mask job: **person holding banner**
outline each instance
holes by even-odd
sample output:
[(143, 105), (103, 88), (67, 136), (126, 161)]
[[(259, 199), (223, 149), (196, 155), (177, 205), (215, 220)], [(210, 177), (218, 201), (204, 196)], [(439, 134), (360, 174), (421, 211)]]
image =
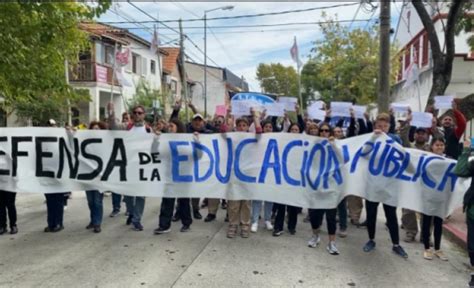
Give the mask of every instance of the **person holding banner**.
[[(175, 202), (175, 198), (171, 198), (163, 197), (162, 199), (159, 218), (159, 227), (154, 230), (154, 234), (162, 234), (169, 233), (171, 225)], [(178, 198), (179, 209), (177, 209), (176, 213), (181, 220), (182, 224), (180, 231), (182, 232), (186, 232), (190, 231), (190, 226), (193, 221), (191, 215), (190, 198)], [(185, 127), (183, 123), (178, 119), (174, 118), (169, 121), (168, 126), (168, 133), (186, 133)]]
[[(285, 217), (285, 213), (288, 212), (288, 230), (291, 235), (295, 235), (296, 231), (298, 213), (302, 210), (300, 209), (302, 208), (278, 203), (274, 203), (274, 206), (277, 212), (276, 213), (274, 224), (273, 236), (277, 237), (283, 235), (283, 229)], [(291, 133), (295, 133), (299, 134), (302, 131), (299, 125), (295, 123), (288, 123), (289, 121), (287, 117), (285, 117), (284, 127), (287, 127), (289, 125), (287, 132)]]
[[(97, 190), (88, 190), (85, 191), (89, 209), (90, 211), (90, 221), (86, 229), (91, 230), (95, 233), (101, 233), (101, 225), (103, 217), (103, 200), (104, 194)], [(94, 121), (89, 124), (89, 130), (103, 130), (107, 129), (106, 123), (102, 122)]]
[[(274, 227), (271, 222), (271, 218), (273, 203), (268, 201), (254, 200), (252, 202), (252, 215), (251, 232), (255, 233), (258, 229), (258, 224), (261, 210), (262, 206), (262, 201), (264, 206), (264, 216), (265, 226), (267, 230), (272, 231)], [(270, 133), (274, 132), (273, 122), (270, 120), (263, 121), (261, 126), (263, 127), (263, 133)]]
[(16, 193), (2, 190), (0, 190), (0, 236), (8, 232), (7, 227), (7, 214), (9, 219), (10, 233), (12, 235), (18, 233), (17, 223), (17, 215), (15, 203), (16, 197)]
[[(393, 246), (392, 251), (396, 254), (404, 258), (408, 258), (408, 255), (405, 251), (399, 244), (399, 238), (398, 223), (396, 207), (385, 204), (383, 204), (386, 220), (386, 226), (388, 227)], [(378, 207), (379, 203), (366, 200), (367, 227), (368, 231), (369, 241), (364, 245), (363, 250), (365, 252), (370, 252), (374, 250), (376, 246), (375, 239), (377, 216)], [(398, 135), (390, 133), (392, 119), (391, 116), (385, 113), (380, 113), (375, 120), (374, 134), (379, 134), (386, 133), (391, 139), (400, 144), (402, 144), (400, 137)]]
[[(241, 229), (241, 238), (247, 238), (250, 236), (251, 208), (250, 200), (228, 200), (228, 206), (227, 210), (228, 212), (229, 224), (227, 232), (227, 238), (235, 238), (239, 224)], [(249, 128), (250, 126), (248, 120), (245, 118), (240, 118), (236, 120), (236, 132), (249, 132)], [(255, 129), (257, 134), (262, 134), (262, 127), (261, 127), (258, 113), (252, 109), (251, 112), (253, 117), (253, 121), (255, 125)]]
[[(108, 116), (109, 123), (109, 127), (113, 130), (126, 130), (131, 131), (137, 133), (152, 133), (152, 128), (145, 124), (145, 108), (141, 105), (135, 106), (132, 110), (132, 122), (126, 123), (115, 123), (115, 115), (114, 106), (112, 102), (108, 103), (109, 118)], [(136, 231), (143, 231), (143, 226), (141, 223), (141, 218), (143, 214), (145, 205), (145, 197), (140, 197), (124, 196), (124, 201), (127, 205), (127, 209), (130, 213), (127, 219), (126, 224), (128, 225), (133, 224), (133, 229)]]
[[(422, 238), (425, 250), (422, 256), (427, 260), (433, 260), (433, 255), (444, 261), (448, 261), (448, 259), (441, 250), (440, 247), (441, 243), (443, 219), (439, 217), (422, 214)], [(445, 142), (444, 138), (440, 137), (436, 138), (436, 137), (431, 140), (430, 149), (433, 153), (444, 157), (445, 146)], [(434, 228), (434, 245), (435, 251), (433, 252), (430, 248), (430, 241), (431, 227), (432, 221)]]
[[(333, 208), (331, 209), (309, 209), (309, 216), (313, 234), (308, 243), (308, 247), (314, 248), (318, 246), (320, 242), (320, 227), (321, 227), (324, 215), (326, 215), (326, 221), (329, 239), (329, 242), (326, 248), (330, 255), (339, 255), (339, 251), (336, 245), (336, 216), (338, 208)], [(329, 139), (330, 143), (334, 141), (331, 127), (328, 123), (322, 123), (319, 128), (321, 138)]]
[(469, 188), (466, 192), (464, 196), (463, 205), (463, 210), (466, 214), (467, 234), (467, 248), (468, 250), (471, 268), (470, 271), (470, 276), (469, 287), (474, 287), (474, 166), (473, 143), (468, 140), (465, 140), (463, 146), (463, 151), (458, 160), (454, 170), (454, 173), (460, 177), (471, 177), (471, 183)]

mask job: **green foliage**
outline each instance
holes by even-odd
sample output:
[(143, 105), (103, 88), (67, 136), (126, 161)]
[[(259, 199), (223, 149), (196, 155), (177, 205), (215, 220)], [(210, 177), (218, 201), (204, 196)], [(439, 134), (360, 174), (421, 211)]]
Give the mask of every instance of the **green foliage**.
[(259, 80), (261, 86), (264, 90), (266, 94), (267, 93), (285, 96), (298, 96), (298, 78), (296, 70), (290, 66), (285, 66), (279, 63), (274, 63), (268, 64), (260, 63), (257, 68), (257, 80)]
[(110, 0), (105, 1), (101, 0), (93, 7), (77, 2), (49, 2), (23, 1), (2, 3), (0, 11), (0, 72), (0, 93), (5, 100), (5, 104), (10, 112), (17, 110), (18, 116), (26, 118), (42, 119), (43, 115), (48, 119), (60, 114), (66, 104), (68, 99), (72, 102), (84, 97), (81, 93), (77, 94), (66, 82), (65, 71), (65, 60), (70, 64), (77, 62), (79, 52), (88, 48), (89, 42), (86, 34), (78, 28), (79, 21), (90, 20), (104, 12), (111, 4)]
[(148, 113), (153, 111), (153, 101), (159, 100), (161, 106), (158, 110), (163, 111), (163, 103), (162, 99), (164, 99), (162, 95), (159, 90), (155, 90), (150, 88), (147, 82), (142, 79), (137, 83), (135, 94), (132, 99), (131, 98), (128, 102), (129, 109), (137, 105), (141, 105), (144, 106)]
[[(471, 15), (466, 12), (469, 12), (472, 8), (473, 2), (469, 1), (464, 5), (463, 9), (465, 13), (463, 15), (456, 23), (456, 35), (459, 35), (461, 32), (470, 33), (474, 30), (474, 20)], [(467, 44), (471, 47), (471, 51), (474, 50), (474, 35), (471, 35), (467, 40)]]
[[(342, 25), (329, 19), (323, 14), (326, 23), (319, 24), (323, 35), (322, 39), (314, 42), (314, 47), (311, 51), (310, 60), (304, 66), (302, 70), (302, 85), (305, 92), (303, 96), (306, 99), (311, 99), (314, 93), (319, 93), (321, 98), (326, 101), (351, 101), (355, 99), (358, 103), (366, 104), (375, 101), (377, 93), (377, 85), (376, 80), (378, 75), (379, 55), (379, 40), (378, 33), (374, 26), (371, 27), (366, 31), (359, 29), (349, 30), (348, 27)], [(393, 74), (396, 75), (397, 65), (392, 65)]]

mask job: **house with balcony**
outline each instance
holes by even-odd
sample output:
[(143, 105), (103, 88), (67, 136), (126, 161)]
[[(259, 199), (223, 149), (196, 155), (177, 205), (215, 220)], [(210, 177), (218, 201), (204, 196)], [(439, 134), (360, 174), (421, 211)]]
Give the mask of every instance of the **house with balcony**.
[[(400, 48), (399, 52), (396, 56), (399, 62), (399, 70), (396, 84), (392, 88), (392, 101), (409, 104), (413, 111), (424, 110), (432, 87), (433, 63), (429, 41), (426, 31), (412, 3), (408, 1), (402, 8), (401, 14), (394, 37), (394, 42)], [(474, 92), (474, 54), (467, 42), (468, 38), (473, 35), (473, 32), (462, 32), (455, 37), (455, 56), (451, 82), (445, 93), (447, 95), (452, 95), (456, 98), (462, 98)], [(449, 9), (447, 2), (432, 2), (430, 5), (427, 1), (426, 7), (434, 22), (435, 28), (437, 32), (442, 50), (444, 46), (444, 29)], [(419, 74), (418, 83), (413, 84), (408, 87), (403, 87), (407, 79), (410, 65), (417, 65), (419, 68)], [(473, 121), (468, 125), (467, 134), (472, 136), (474, 133)]]
[[(71, 85), (75, 88), (88, 90), (90, 95), (90, 102), (81, 103), (76, 107), (72, 107), (73, 124), (82, 123), (87, 123), (91, 121), (105, 119), (107, 114), (106, 107), (111, 100), (114, 104), (117, 115), (129, 109), (127, 103), (135, 96), (136, 88), (140, 82), (144, 83), (147, 87), (153, 90), (161, 90), (161, 80), (163, 56), (167, 56), (167, 52), (161, 49), (155, 54), (151, 49), (151, 43), (127, 30), (99, 23), (81, 23), (80, 28), (89, 34), (92, 49), (82, 52), (78, 63), (70, 68), (69, 79)], [(128, 64), (123, 67), (115, 63), (115, 55), (117, 51), (121, 52), (128, 51)]]

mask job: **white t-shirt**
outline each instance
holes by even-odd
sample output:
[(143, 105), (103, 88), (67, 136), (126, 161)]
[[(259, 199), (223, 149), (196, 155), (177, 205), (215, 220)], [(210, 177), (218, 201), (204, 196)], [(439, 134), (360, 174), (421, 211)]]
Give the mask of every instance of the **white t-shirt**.
[(147, 133), (146, 126), (144, 125), (142, 126), (132, 126), (132, 127), (129, 131), (137, 133)]

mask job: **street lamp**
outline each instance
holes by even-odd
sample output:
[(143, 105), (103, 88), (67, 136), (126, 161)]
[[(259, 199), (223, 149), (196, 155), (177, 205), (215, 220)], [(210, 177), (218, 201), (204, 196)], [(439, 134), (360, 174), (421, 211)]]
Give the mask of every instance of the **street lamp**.
[(230, 5), (228, 6), (224, 6), (204, 11), (204, 117), (207, 117), (207, 13), (214, 11), (221, 10), (231, 10), (235, 7)]

